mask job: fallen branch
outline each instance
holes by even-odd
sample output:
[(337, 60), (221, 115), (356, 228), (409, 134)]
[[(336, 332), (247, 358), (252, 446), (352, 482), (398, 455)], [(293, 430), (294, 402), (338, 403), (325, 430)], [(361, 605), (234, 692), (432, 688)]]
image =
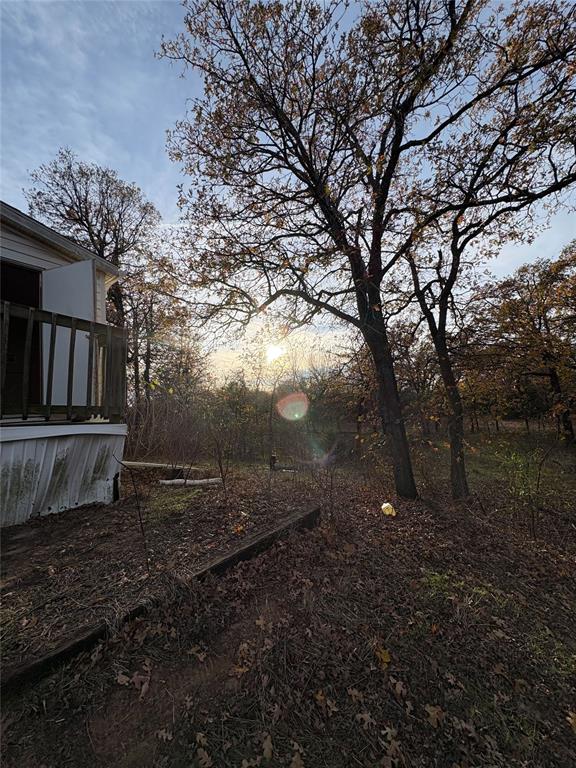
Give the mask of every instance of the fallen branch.
[(222, 478), (208, 478), (206, 479), (193, 480), (185, 479), (160, 480), (158, 484), (168, 486), (194, 486), (217, 485), (222, 485)]
[(177, 463), (175, 464), (165, 463), (147, 462), (127, 461), (123, 461), (123, 464), (128, 467), (135, 469), (153, 468), (164, 469), (179, 469), (193, 471), (202, 471), (202, 467), (195, 467), (188, 464)]

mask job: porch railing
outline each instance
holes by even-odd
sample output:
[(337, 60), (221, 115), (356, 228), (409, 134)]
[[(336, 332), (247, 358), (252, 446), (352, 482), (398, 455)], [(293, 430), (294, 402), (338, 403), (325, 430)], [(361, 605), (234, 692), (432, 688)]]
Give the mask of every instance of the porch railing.
[(81, 421), (97, 415), (114, 422), (123, 421), (126, 399), (126, 338), (124, 329), (30, 307), (1, 301), (0, 347), (1, 363), (1, 392), (0, 413), (2, 417), (25, 421), (31, 418), (42, 418), (46, 421), (58, 420)]

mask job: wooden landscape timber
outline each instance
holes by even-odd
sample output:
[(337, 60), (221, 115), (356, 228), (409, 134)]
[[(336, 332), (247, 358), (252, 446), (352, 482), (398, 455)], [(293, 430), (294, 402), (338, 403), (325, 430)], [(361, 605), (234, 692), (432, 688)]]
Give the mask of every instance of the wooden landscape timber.
[[(0, 689), (3, 694), (14, 691), (24, 684), (37, 681), (51, 672), (58, 666), (71, 659), (79, 653), (91, 649), (98, 641), (107, 639), (119, 628), (131, 620), (146, 615), (155, 605), (157, 601), (148, 601), (135, 606), (122, 615), (112, 628), (109, 623), (103, 621), (94, 626), (85, 629), (74, 637), (62, 643), (43, 656), (8, 669), (3, 669), (0, 682)], [(216, 558), (200, 569), (191, 577), (190, 581), (203, 579), (210, 574), (220, 575), (240, 562), (257, 556), (290, 531), (312, 529), (320, 520), (320, 507), (316, 506), (304, 512), (296, 512), (285, 518), (273, 529), (256, 534), (232, 552)]]

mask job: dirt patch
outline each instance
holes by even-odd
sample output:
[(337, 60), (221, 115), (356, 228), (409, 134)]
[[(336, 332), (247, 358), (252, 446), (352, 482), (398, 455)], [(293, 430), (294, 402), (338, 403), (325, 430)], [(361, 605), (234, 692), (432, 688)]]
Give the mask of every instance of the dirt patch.
[[(240, 689), (241, 683), (235, 671), (235, 650), (236, 640), (255, 628), (255, 622), (261, 614), (253, 610), (250, 616), (232, 625), (217, 637), (208, 654), (201, 652), (192, 655), (188, 664), (156, 664), (151, 667), (150, 684), (144, 696), (132, 686), (127, 687), (118, 685), (110, 694), (104, 705), (87, 719), (87, 727), (95, 756), (108, 765), (120, 764), (128, 766), (136, 765), (146, 768), (154, 765), (160, 748), (164, 740), (172, 740), (180, 718), (200, 702), (215, 699), (224, 692), (231, 696), (236, 695)], [(264, 614), (271, 616), (270, 609)]]
[[(266, 474), (255, 471), (230, 482), (227, 497), (221, 489), (177, 489), (158, 487), (158, 473), (150, 472), (137, 484), (138, 496), (132, 495), (110, 506), (91, 506), (68, 511), (7, 529), (2, 540), (2, 657), (5, 670), (42, 656), (75, 635), (103, 621), (113, 627), (122, 615), (138, 604), (150, 602), (169, 591), (174, 578), (188, 577), (209, 561), (237, 547), (260, 531), (269, 529), (298, 509), (304, 509), (311, 501), (310, 488), (279, 477), (268, 492)], [(144, 520), (145, 543), (140, 532), (138, 504)], [(289, 483), (290, 495), (285, 494)]]

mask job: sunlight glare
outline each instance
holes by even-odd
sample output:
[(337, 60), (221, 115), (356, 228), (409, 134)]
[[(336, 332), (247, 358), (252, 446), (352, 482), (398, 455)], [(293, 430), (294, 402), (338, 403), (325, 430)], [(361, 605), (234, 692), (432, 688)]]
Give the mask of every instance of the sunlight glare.
[(275, 361), (285, 354), (285, 349), (279, 345), (273, 344), (268, 344), (266, 352), (266, 358), (268, 363), (271, 363)]

